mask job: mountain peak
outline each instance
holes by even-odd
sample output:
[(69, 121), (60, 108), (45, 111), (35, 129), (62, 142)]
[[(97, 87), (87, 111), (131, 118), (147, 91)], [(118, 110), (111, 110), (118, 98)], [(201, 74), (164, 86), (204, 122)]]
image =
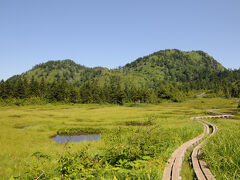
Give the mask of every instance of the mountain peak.
[(85, 67), (78, 64), (76, 64), (73, 60), (69, 59), (64, 59), (66, 60), (50, 60), (44, 63), (39, 63), (41, 64), (35, 65), (32, 69), (32, 70), (40, 68), (48, 68), (46, 67), (53, 69), (69, 68), (70, 67)]
[(106, 68), (98, 67), (94, 68), (90, 68), (77, 64), (73, 60), (67, 59), (63, 60), (49, 61), (35, 66), (30, 70), (22, 74), (21, 76), (29, 79), (33, 77), (39, 81), (43, 78), (48, 82), (52, 82), (58, 80), (56, 79), (60, 77), (66, 80), (75, 84), (80, 85), (84, 82), (94, 79), (98, 79), (102, 82), (108, 81), (110, 76), (118, 76), (126, 80), (131, 79), (135, 81), (135, 84), (142, 84), (146, 83), (151, 84), (158, 83), (163, 81), (174, 82), (183, 82), (195, 80), (199, 78), (203, 74), (207, 72), (214, 71), (218, 72), (226, 69), (212, 57), (203, 51), (183, 51), (176, 49), (167, 49), (158, 51), (147, 56), (142, 57), (124, 66), (120, 69), (115, 69), (109, 70)]
[(167, 49), (165, 50), (161, 50), (144, 57), (140, 58), (139, 58), (131, 63), (128, 64), (124, 67), (128, 68), (131, 67), (131, 68), (144, 65), (151, 64), (152, 68), (154, 66), (158, 66), (163, 67), (168, 69), (181, 68), (185, 68), (185, 66), (194, 68), (208, 68), (218, 70), (224, 70), (225, 68), (212, 57), (205, 52), (200, 50), (196, 51), (183, 51), (176, 49)]

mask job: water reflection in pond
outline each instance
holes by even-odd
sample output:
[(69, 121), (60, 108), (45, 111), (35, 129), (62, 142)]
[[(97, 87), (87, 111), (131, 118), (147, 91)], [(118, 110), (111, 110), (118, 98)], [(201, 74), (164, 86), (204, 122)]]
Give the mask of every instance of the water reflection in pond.
[(59, 144), (70, 142), (75, 142), (90, 141), (96, 141), (100, 139), (101, 135), (99, 134), (90, 134), (88, 135), (80, 135), (68, 136), (64, 136), (58, 135), (52, 138), (55, 141)]

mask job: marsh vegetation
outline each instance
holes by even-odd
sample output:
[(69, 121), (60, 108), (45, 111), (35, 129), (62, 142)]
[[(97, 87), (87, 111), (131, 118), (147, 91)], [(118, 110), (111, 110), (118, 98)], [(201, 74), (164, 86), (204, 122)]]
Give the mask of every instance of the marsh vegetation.
[(235, 114), (235, 118), (231, 119), (220, 119), (208, 120), (217, 125), (219, 129), (217, 135), (212, 138), (208, 140), (203, 149), (204, 151), (204, 158), (212, 171), (219, 179), (240, 179), (240, 160), (239, 156), (240, 152), (240, 111), (235, 109), (226, 109), (224, 112)]
[[(127, 178), (136, 179), (157, 179), (161, 178), (166, 161), (174, 150), (183, 143), (200, 134), (203, 130), (202, 125), (195, 120), (190, 120), (190, 117), (205, 114), (207, 109), (232, 108), (236, 107), (237, 103), (231, 100), (215, 98), (216, 99), (199, 98), (180, 103), (176, 103), (166, 102), (156, 105), (145, 104), (147, 105), (132, 106), (128, 104), (124, 106), (112, 105), (98, 105), (94, 104), (84, 105), (56, 105), (50, 104), (44, 105), (16, 106), (0, 107), (0, 119), (1, 133), (0, 144), (1, 148), (0, 157), (0, 167), (1, 177), (8, 178), (31, 179), (39, 177), (43, 179), (53, 178), (58, 179), (62, 177), (68, 178), (99, 179), (103, 178), (108, 179), (123, 179)], [(67, 143), (59, 144), (50, 138), (55, 135), (78, 135), (83, 133), (96, 134), (101, 133), (101, 139), (97, 141), (76, 143)], [(212, 154), (211, 150), (222, 147), (225, 143), (219, 144), (217, 139), (210, 139), (209, 143), (214, 140), (214, 147), (208, 146), (204, 150), (206, 159), (209, 163), (213, 163), (213, 159), (209, 158), (208, 154)], [(237, 132), (235, 127), (231, 130), (232, 126), (229, 125), (229, 130), (221, 132), (215, 137), (233, 137), (234, 133)], [(217, 165), (212, 164), (213, 169), (216, 175), (219, 175)], [(218, 154), (219, 151), (215, 151), (214, 157), (223, 156), (225, 152)], [(237, 172), (237, 166), (232, 166), (232, 170)], [(222, 134), (233, 132), (231, 136)], [(215, 120), (221, 124), (226, 122)], [(239, 122), (236, 120), (226, 120), (233, 122)], [(225, 141), (224, 142), (232, 143), (235, 141)], [(231, 157), (230, 153), (225, 157)], [(239, 146), (236, 142), (234, 146)]]

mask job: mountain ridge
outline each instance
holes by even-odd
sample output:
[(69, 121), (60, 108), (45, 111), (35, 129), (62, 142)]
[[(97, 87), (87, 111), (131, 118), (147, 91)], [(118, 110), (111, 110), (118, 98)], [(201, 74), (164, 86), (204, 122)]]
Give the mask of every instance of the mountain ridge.
[[(212, 57), (206, 53), (202, 51), (181, 51), (177, 49), (167, 49), (155, 52), (146, 56), (141, 57), (119, 68), (109, 69), (105, 67), (95, 67), (91, 68), (76, 63), (72, 60), (68, 59), (64, 60), (51, 60), (44, 63), (37, 64), (31, 69), (19, 75), (28, 79), (32, 78), (33, 75), (39, 82), (43, 78), (47, 81), (53, 82), (60, 77), (70, 82), (80, 85), (84, 82), (88, 80), (93, 79), (97, 77), (101, 79), (101, 76), (108, 75), (120, 75), (124, 76), (129, 75), (142, 79), (143, 75), (147, 81), (176, 81), (174, 82), (189, 81), (197, 78), (194, 76), (200, 71), (206, 69), (210, 69), (218, 71), (222, 71), (227, 68), (224, 67)], [(8, 79), (15, 79), (16, 76), (14, 76)]]
[(27, 101), (38, 103), (45, 102), (97, 103), (108, 103), (119, 104), (136, 102), (153, 103), (158, 103), (164, 100), (170, 100), (176, 102), (180, 102), (189, 97), (193, 97), (193, 94), (199, 91), (209, 92), (214, 97), (240, 97), (240, 70), (229, 70), (224, 67), (208, 54), (202, 51), (193, 51), (187, 52), (174, 49), (170, 50), (162, 50), (137, 59), (121, 67), (115, 69), (111, 69), (100, 67), (91, 68), (80, 65), (71, 60), (66, 60), (50, 61), (36, 65), (30, 70), (17, 76), (12, 77), (6, 81), (0, 81), (0, 100), (7, 103), (16, 101), (17, 104)]

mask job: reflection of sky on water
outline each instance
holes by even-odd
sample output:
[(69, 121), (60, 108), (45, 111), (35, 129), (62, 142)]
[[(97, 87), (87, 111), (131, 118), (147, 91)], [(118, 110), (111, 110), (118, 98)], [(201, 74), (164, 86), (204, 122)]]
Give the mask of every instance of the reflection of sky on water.
[(53, 138), (51, 138), (55, 141), (60, 144), (70, 142), (74, 142), (89, 141), (96, 141), (100, 139), (101, 135), (99, 134), (91, 134), (89, 135), (84, 135), (68, 136), (63, 136), (57, 135), (57, 136)]

